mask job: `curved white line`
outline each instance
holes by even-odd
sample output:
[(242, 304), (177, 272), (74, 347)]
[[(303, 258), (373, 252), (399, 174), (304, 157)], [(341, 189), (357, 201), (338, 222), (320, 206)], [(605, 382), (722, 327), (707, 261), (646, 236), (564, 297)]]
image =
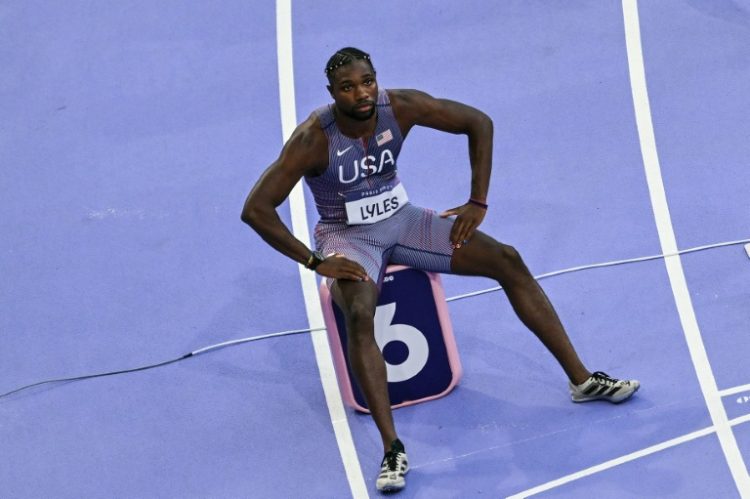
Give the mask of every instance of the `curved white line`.
[(640, 34), (637, 0), (622, 0), (628, 61), (632, 94), (640, 143), (650, 196), (661, 247), (679, 316), (692, 360), (713, 424), (712, 426), (603, 463), (532, 488), (511, 496), (507, 499), (525, 498), (653, 453), (688, 442), (697, 438), (716, 432), (723, 452), (738, 490), (743, 498), (750, 497), (750, 478), (731, 427), (749, 421), (750, 415), (745, 416), (729, 421), (721, 399), (721, 394), (729, 391), (719, 392), (702, 339), (684, 274), (669, 211), (656, 147), (646, 82)]
[[(368, 494), (338, 386), (326, 335), (316, 279), (314, 273), (299, 265), (300, 276), (315, 355), (331, 420), (352, 495), (356, 498), (367, 498)], [(284, 142), (288, 140), (295, 128), (297, 123), (295, 102), (292, 45), (292, 23), (291, 0), (276, 0), (276, 11), (278, 74), (282, 130)], [(295, 236), (310, 248), (309, 230), (302, 184), (300, 181), (292, 191), (289, 197), (292, 220), (292, 231)]]
[[(679, 255), (665, 257), (665, 263), (682, 327), (699, 383), (723, 452), (736, 486), (743, 497), (750, 497), (750, 477), (728, 420), (701, 335)], [(622, 0), (628, 61), (636, 121), (650, 196), (661, 247), (663, 254), (677, 253), (677, 246), (660, 168), (647, 89), (641, 42), (637, 0)]]

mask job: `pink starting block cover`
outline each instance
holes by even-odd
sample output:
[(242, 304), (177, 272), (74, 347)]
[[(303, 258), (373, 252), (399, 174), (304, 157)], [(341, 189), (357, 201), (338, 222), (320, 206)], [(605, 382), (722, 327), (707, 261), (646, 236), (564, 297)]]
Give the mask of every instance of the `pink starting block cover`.
[[(441, 280), (439, 274), (425, 272), (403, 266), (389, 266), (386, 272), (376, 314), (376, 338), (385, 358), (388, 371), (389, 391), (393, 409), (438, 398), (448, 394), (458, 383), (462, 374), (462, 369), (449, 315)], [(320, 284), (320, 296), (328, 338), (342, 398), (346, 404), (361, 412), (369, 412), (348, 367), (345, 349), (346, 335), (343, 315), (333, 301), (325, 279)]]

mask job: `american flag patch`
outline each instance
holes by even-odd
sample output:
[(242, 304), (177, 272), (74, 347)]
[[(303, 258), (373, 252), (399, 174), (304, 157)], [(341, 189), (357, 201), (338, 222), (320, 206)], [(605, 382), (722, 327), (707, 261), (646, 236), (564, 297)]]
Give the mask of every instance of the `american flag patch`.
[(392, 130), (388, 129), (387, 130), (381, 133), (376, 136), (376, 142), (378, 146), (382, 146), (384, 144), (393, 140), (393, 136), (391, 131)]

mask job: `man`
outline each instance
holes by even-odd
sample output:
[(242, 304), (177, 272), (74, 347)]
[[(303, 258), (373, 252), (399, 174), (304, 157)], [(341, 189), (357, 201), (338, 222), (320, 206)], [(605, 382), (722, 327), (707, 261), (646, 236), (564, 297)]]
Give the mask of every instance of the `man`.
[[(549, 301), (513, 247), (498, 242), (477, 229), (486, 214), (493, 145), (493, 124), (488, 116), (476, 109), (454, 101), (434, 98), (417, 90), (379, 90), (369, 54), (349, 46), (334, 53), (325, 68), (333, 104), (319, 108), (295, 130), (276, 161), (265, 172), (248, 195), (241, 217), (272, 247), (328, 279), (332, 297), (345, 315), (348, 338), (348, 359), (382, 438), (385, 454), (376, 484), (379, 491), (395, 491), (404, 487), (408, 463), (404, 447), (396, 434), (388, 396), (385, 363), (374, 338), (374, 317), (379, 289), (387, 263), (402, 264), (428, 271), (489, 277), (501, 283), (519, 319), (539, 338), (559, 362), (568, 377), (572, 399), (577, 402), (599, 399), (620, 402), (628, 398), (640, 387), (637, 381), (619, 381), (599, 372), (592, 374), (581, 362)], [(415, 125), (468, 136), (471, 168), (471, 191), (467, 203), (439, 214), (410, 204), (405, 189), (398, 180), (396, 162), (404, 138)], [(315, 229), (315, 252), (294, 237), (276, 214), (276, 208), (285, 200), (296, 183), (303, 177), (312, 191), (321, 218)]]

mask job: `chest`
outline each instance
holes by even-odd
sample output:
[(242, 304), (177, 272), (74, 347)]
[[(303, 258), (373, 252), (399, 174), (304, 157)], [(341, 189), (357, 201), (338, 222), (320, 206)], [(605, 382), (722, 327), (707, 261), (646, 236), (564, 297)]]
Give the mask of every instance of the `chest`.
[(344, 184), (352, 184), (372, 176), (388, 174), (396, 170), (396, 161), (400, 150), (401, 142), (390, 129), (385, 129), (367, 139), (354, 139), (343, 136), (333, 137), (329, 142), (329, 162), (328, 175), (335, 175), (337, 182)]

